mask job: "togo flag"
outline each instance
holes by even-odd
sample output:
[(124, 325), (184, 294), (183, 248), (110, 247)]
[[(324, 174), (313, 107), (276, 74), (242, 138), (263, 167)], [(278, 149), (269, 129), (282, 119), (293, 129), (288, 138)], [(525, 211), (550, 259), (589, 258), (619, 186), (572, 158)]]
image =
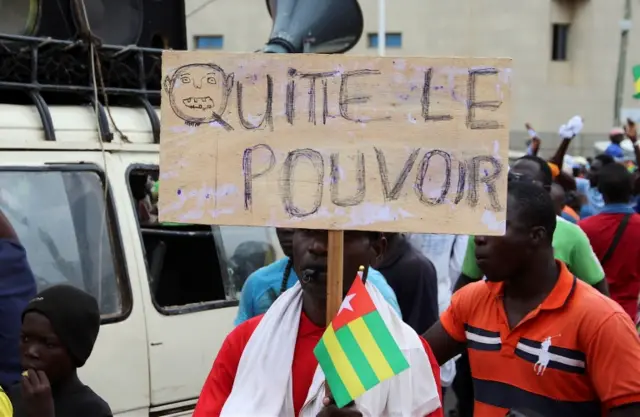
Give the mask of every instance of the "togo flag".
[(322, 338), (315, 348), (314, 352), (338, 407), (344, 406), (381, 382), (409, 368), (408, 363), (376, 308), (363, 282), (363, 268), (361, 268), (333, 321), (329, 325)]
[(634, 81), (634, 96), (632, 96), (636, 99), (640, 99), (640, 65), (637, 65), (632, 68), (632, 70)]

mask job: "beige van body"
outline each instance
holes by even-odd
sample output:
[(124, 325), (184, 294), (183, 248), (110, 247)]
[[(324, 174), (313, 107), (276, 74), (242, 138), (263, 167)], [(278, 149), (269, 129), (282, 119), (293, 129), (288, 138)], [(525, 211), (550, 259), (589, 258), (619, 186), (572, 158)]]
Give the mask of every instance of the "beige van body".
[[(95, 113), (91, 107), (50, 106), (49, 111), (55, 134), (55, 142), (47, 133), (37, 109), (32, 106), (0, 105), (0, 206), (15, 227), (26, 250), (40, 289), (53, 284), (71, 282), (98, 297), (103, 315), (103, 324), (92, 356), (81, 372), (81, 379), (109, 402), (115, 416), (191, 416), (201, 388), (224, 338), (232, 328), (237, 309), (237, 297), (243, 280), (250, 271), (244, 271), (240, 281), (231, 279), (238, 273), (232, 269), (244, 261), (242, 250), (245, 246), (269, 248), (268, 253), (251, 270), (271, 262), (282, 254), (273, 228), (226, 227), (170, 228), (141, 226), (131, 187), (131, 176), (157, 172), (160, 146), (154, 142), (150, 117), (143, 109), (111, 108), (116, 126), (128, 137), (124, 141), (110, 124), (113, 137), (110, 143), (100, 143)], [(108, 197), (106, 203), (103, 177), (108, 179)]]

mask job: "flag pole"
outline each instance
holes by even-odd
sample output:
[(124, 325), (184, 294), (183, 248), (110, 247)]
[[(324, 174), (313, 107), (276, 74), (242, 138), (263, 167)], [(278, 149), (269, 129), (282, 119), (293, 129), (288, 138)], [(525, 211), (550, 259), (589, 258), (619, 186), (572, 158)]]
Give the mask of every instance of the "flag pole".
[(327, 327), (338, 311), (343, 299), (343, 265), (344, 261), (343, 257), (344, 243), (344, 230), (329, 230), (328, 233), (327, 286), (326, 323)]

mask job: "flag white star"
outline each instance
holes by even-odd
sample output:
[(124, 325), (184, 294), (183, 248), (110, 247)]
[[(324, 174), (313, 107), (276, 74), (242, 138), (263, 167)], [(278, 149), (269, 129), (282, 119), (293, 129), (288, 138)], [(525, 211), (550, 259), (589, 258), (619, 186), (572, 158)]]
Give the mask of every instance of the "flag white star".
[(351, 301), (355, 296), (355, 294), (348, 294), (343, 301), (338, 312), (338, 314), (344, 309), (346, 309), (353, 312), (354, 311), (352, 306), (351, 305)]

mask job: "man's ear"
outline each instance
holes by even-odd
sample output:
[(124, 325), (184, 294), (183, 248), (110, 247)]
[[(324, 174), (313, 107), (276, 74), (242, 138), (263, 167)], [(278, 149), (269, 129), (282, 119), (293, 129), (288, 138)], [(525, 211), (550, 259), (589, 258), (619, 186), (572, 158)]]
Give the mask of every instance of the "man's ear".
[(374, 252), (374, 259), (372, 264), (375, 268), (382, 261), (386, 253), (387, 247), (387, 241), (385, 237), (381, 234), (379, 238), (372, 241), (371, 247)]
[(540, 226), (535, 226), (537, 227), (532, 228), (531, 233), (530, 233), (532, 241), (535, 246), (540, 245), (546, 240), (548, 235), (546, 230), (544, 227)]

